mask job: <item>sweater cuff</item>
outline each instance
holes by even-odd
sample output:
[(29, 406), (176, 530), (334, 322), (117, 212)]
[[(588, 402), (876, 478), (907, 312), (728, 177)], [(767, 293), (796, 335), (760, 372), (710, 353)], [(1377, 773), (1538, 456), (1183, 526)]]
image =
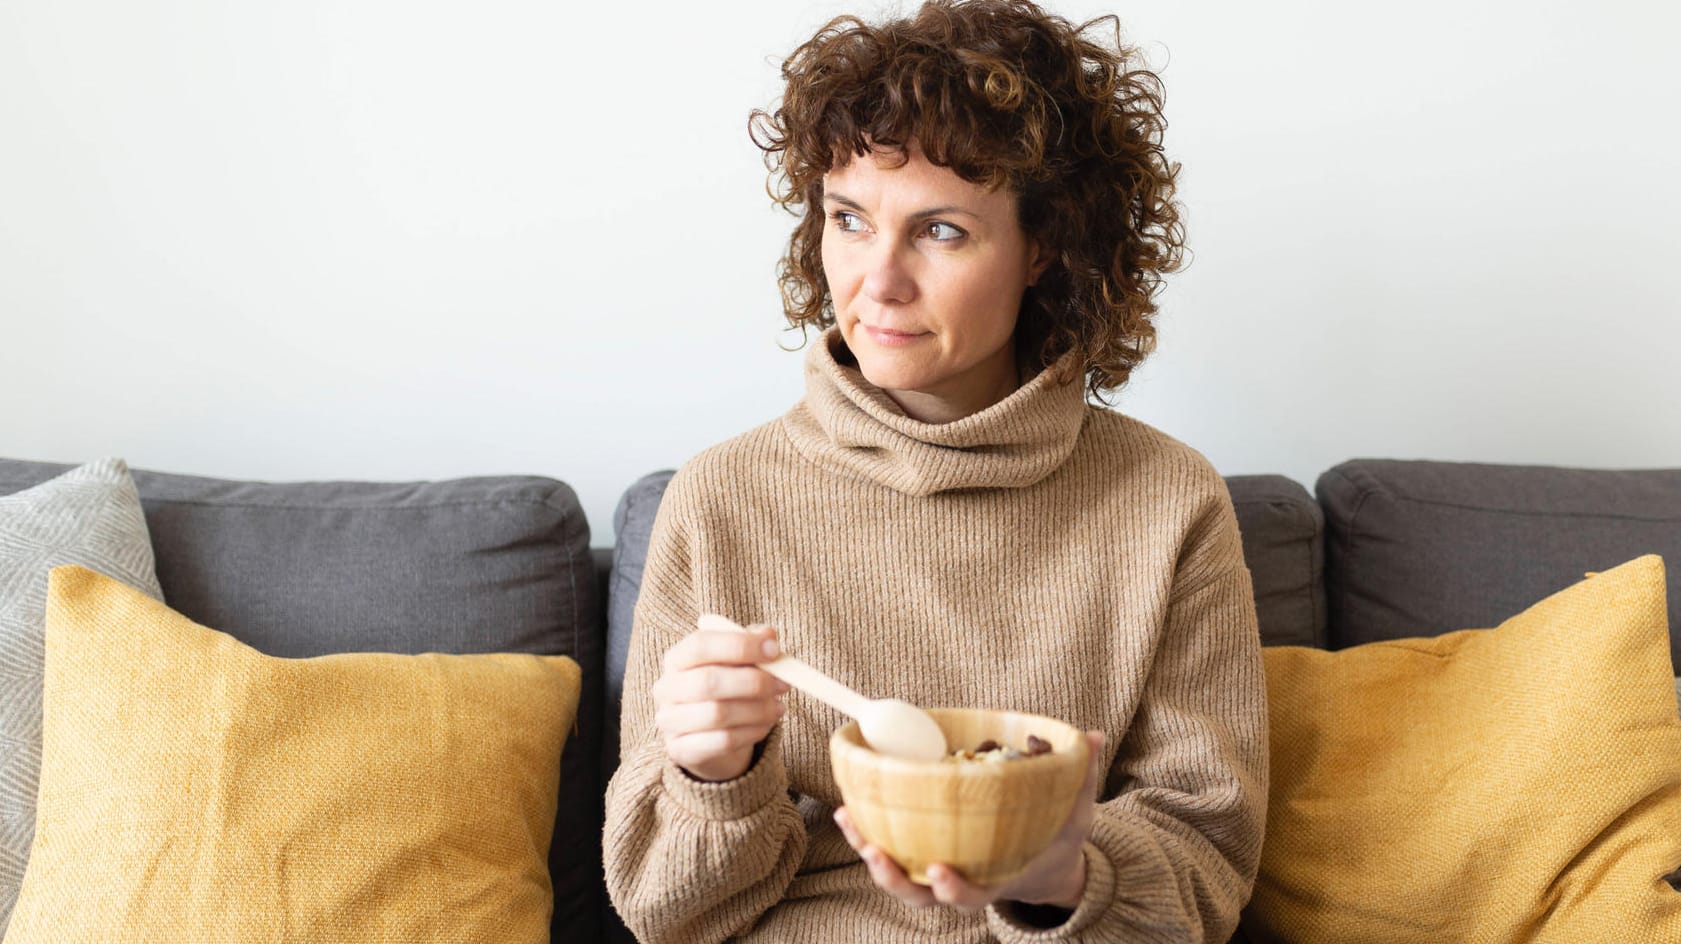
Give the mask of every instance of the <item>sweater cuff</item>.
[(1082, 849), (1086, 866), (1086, 884), (1080, 903), (1064, 923), (1050, 928), (1041, 927), (1026, 923), (1016, 911), (1013, 902), (997, 902), (987, 908), (987, 921), (993, 934), (1004, 944), (1029, 944), (1039, 942), (1071, 940), (1109, 909), (1114, 899), (1115, 885), (1114, 869), (1107, 855), (1088, 839)]
[(746, 773), (732, 780), (711, 782), (696, 779), (669, 759), (665, 760), (662, 781), (664, 790), (685, 811), (698, 818), (711, 821), (730, 821), (742, 819), (758, 811), (778, 797), (786, 795), (787, 779), (781, 748), (781, 724), (772, 728), (765, 742), (763, 751)]

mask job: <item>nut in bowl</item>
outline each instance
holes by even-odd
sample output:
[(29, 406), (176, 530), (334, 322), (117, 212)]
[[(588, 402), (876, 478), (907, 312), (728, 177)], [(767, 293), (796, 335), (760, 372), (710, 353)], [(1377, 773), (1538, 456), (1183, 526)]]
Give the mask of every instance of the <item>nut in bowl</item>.
[[(1000, 762), (960, 760), (918, 761), (885, 756), (867, 748), (855, 721), (841, 726), (830, 738), (831, 765), (848, 813), (861, 835), (896, 861), (913, 881), (927, 885), (926, 868), (935, 862), (952, 866), (973, 884), (996, 885), (1017, 876), (1051, 842), (1068, 817), (1088, 770), (1090, 746), (1080, 729), (1050, 718), (1024, 713), (978, 709), (928, 709), (954, 752), (972, 751), (989, 740), (1024, 755)], [(1029, 754), (1029, 736), (1049, 743), (1050, 751)]]

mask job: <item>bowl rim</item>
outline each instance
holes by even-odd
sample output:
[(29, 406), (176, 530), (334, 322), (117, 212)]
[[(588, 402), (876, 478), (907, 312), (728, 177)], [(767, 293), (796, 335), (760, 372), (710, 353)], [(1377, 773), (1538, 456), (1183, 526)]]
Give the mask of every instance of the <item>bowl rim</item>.
[(846, 734), (859, 731), (858, 721), (849, 719), (832, 733), (830, 739), (831, 758), (840, 753), (847, 763), (859, 762), (868, 764), (885, 773), (930, 773), (938, 770), (960, 777), (1003, 777), (1005, 770), (1026, 771), (1036, 768), (1068, 765), (1078, 761), (1081, 767), (1088, 763), (1090, 746), (1082, 731), (1074, 725), (1046, 715), (1012, 709), (977, 708), (970, 707), (932, 707), (923, 709), (931, 713), (948, 712), (983, 712), (1002, 715), (1011, 715), (1056, 727), (1064, 733), (1072, 732), (1073, 750), (1062, 750), (1040, 755), (1017, 758), (1001, 764), (987, 763), (950, 763), (946, 757), (928, 761), (885, 755), (853, 741)]

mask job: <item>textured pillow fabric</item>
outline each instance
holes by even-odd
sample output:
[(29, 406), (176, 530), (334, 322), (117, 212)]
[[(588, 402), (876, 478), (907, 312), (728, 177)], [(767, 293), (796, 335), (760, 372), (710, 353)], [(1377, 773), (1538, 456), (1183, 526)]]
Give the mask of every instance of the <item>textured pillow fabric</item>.
[[(138, 470), (132, 471), (146, 514), (164, 598), (174, 610), (201, 624), (214, 627), (271, 656), (305, 657), (352, 651), (469, 653), (508, 652), (569, 655), (583, 668), (583, 688), (577, 725), (565, 752), (550, 866), (556, 889), (554, 940), (597, 938), (607, 904), (601, 869), (600, 723), (602, 667), (597, 588), (585, 515), (572, 489), (563, 482), (539, 476), (478, 477), (429, 482), (248, 482)], [(0, 494), (39, 483), (65, 471), (61, 465), (0, 459)]]
[(1335, 652), (1289, 647), (1264, 650), (1270, 702), (1272, 767), (1267, 835), (1259, 879), (1243, 923), (1254, 941), (1427, 944), (1449, 941), (1626, 944), (1681, 941), (1681, 895), (1663, 879), (1681, 867), (1681, 727), (1670, 670), (1663, 561), (1648, 555), (1568, 587), (1492, 629), (1466, 630), (1440, 636), (1374, 643)]
[(48, 603), (43, 757), (37, 835), (6, 944), (132, 941), (348, 942), (546, 942), (551, 904), (546, 854), (555, 813), (560, 753), (575, 717), (581, 674), (571, 659), (520, 654), (458, 655), (357, 653), (298, 659), (270, 658), (111, 579), (79, 567), (53, 570)]
[(36, 793), (41, 751), (41, 694), (45, 613), (49, 569), (72, 562), (97, 570), (161, 599), (149, 538), (138, 494), (123, 460), (106, 459), (76, 468), (38, 486), (0, 498), (0, 930), (4, 929), (24, 874), (34, 830)]
[[(1643, 554), (1656, 553), (1671, 562), (1681, 561), (1681, 469), (1612, 470), (1367, 459), (1342, 463), (1321, 475), (1316, 486), (1326, 525), (1329, 648), (1434, 634), (1451, 627), (1494, 626), (1533, 602), (1574, 583), (1585, 570), (1601, 570)], [(1674, 571), (1668, 584), (1672, 676), (1681, 675), (1681, 569)]]

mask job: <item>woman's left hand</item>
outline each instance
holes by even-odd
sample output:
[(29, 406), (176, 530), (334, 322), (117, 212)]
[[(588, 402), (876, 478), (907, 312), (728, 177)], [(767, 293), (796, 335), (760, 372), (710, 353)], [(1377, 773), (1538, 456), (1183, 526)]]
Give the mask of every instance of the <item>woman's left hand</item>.
[(1092, 764), (1069, 817), (1051, 843), (1019, 875), (1005, 883), (993, 886), (972, 885), (954, 869), (941, 863), (929, 866), (928, 871), (929, 886), (913, 883), (903, 869), (882, 850), (862, 838), (851, 821), (844, 806), (836, 810), (835, 819), (849, 843), (860, 855), (877, 885), (913, 908), (941, 904), (974, 913), (997, 901), (1049, 904), (1072, 909), (1077, 907), (1083, 895), (1086, 878), (1083, 844), (1089, 835), (1096, 810), (1096, 795), (1101, 776), (1101, 749), (1105, 738), (1100, 731), (1087, 731)]

